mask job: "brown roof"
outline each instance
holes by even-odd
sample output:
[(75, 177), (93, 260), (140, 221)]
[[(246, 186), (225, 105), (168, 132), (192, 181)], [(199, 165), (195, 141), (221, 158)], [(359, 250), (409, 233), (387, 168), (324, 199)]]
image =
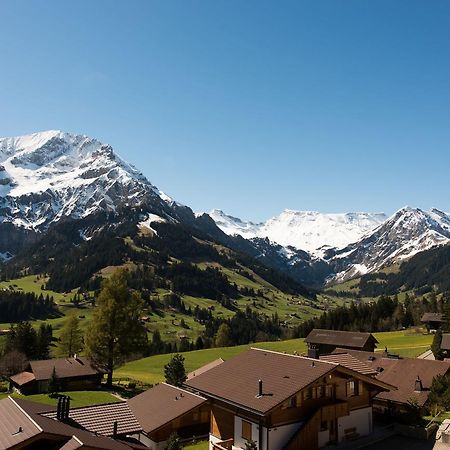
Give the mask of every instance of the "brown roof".
[(92, 376), (101, 372), (95, 368), (94, 368), (90, 360), (84, 357), (79, 357), (75, 358), (65, 358), (42, 360), (30, 361), (31, 370), (35, 376), (37, 381), (50, 379), (54, 368), (55, 368), (57, 377), (60, 378), (81, 377), (86, 376)]
[(187, 380), (191, 379), (223, 363), (225, 361), (221, 358), (219, 358), (191, 372), (187, 375)]
[(450, 350), (450, 334), (444, 334), (442, 337), (441, 345), (441, 349), (446, 350)]
[(428, 322), (443, 322), (443, 316), (441, 313), (437, 313), (427, 312), (422, 315), (421, 322), (425, 323)]
[(13, 446), (32, 438), (33, 437), (40, 434), (42, 430), (34, 420), (26, 413), (22, 410), (12, 398), (8, 397), (0, 401), (0, 448), (5, 449)]
[[(345, 352), (360, 360), (366, 365), (373, 368), (378, 371), (377, 379), (397, 387), (397, 390), (386, 392), (379, 392), (375, 398), (383, 400), (388, 400), (399, 403), (408, 403), (409, 400), (415, 399), (421, 407), (428, 401), (429, 392), (433, 378), (438, 375), (443, 375), (450, 372), (450, 364), (446, 362), (442, 361), (408, 358), (393, 358), (385, 357), (383, 352), (375, 352), (375, 353), (344, 349), (336, 349), (334, 353)], [(422, 382), (423, 390), (419, 392), (414, 392), (417, 376)]]
[(173, 420), (204, 404), (207, 400), (200, 396), (179, 388), (163, 383), (158, 385), (127, 401), (128, 405), (140, 424), (142, 428), (146, 433), (150, 433)]
[[(344, 369), (337, 364), (330, 362), (253, 348), (238, 355), (226, 361), (220, 365), (186, 382), (187, 386), (213, 398), (219, 398), (233, 404), (263, 415), (304, 388), (330, 372), (337, 369), (350, 371), (353, 375), (358, 373), (348, 369)], [(258, 379), (263, 381), (263, 395), (258, 397)], [(360, 375), (373, 384), (373, 379)], [(390, 389), (384, 383), (380, 389)]]
[[(126, 402), (111, 403), (70, 409), (69, 418), (75, 421), (83, 428), (89, 431), (106, 436), (113, 436), (113, 425), (116, 420), (118, 423), (118, 434), (122, 434), (136, 433), (142, 431), (142, 428)], [(43, 416), (56, 419), (56, 411), (43, 414)]]
[(379, 343), (371, 333), (363, 332), (355, 332), (331, 330), (319, 329), (313, 329), (305, 339), (305, 342), (315, 344), (322, 344), (349, 347), (356, 347), (363, 348), (369, 340), (373, 340), (375, 343)]
[(20, 386), (26, 384), (35, 380), (35, 376), (33, 373), (26, 371), (19, 373), (10, 377), (11, 381)]
[(320, 360), (322, 360), (336, 363), (342, 366), (356, 371), (365, 375), (372, 376), (378, 374), (378, 373), (373, 367), (369, 367), (368, 365), (347, 353), (342, 353), (340, 354), (334, 354), (324, 355), (320, 356)]
[(81, 442), (92, 449), (117, 450), (125, 450), (131, 448), (126, 445), (105, 437), (97, 436), (83, 430), (80, 430), (71, 426), (39, 415), (36, 411), (42, 409), (42, 404), (37, 408), (35, 403), (20, 399), (14, 399), (10, 397), (0, 400), (0, 448), (6, 449), (23, 443), (41, 434), (49, 434), (58, 436), (64, 441), (65, 439), (70, 440), (74, 436)]

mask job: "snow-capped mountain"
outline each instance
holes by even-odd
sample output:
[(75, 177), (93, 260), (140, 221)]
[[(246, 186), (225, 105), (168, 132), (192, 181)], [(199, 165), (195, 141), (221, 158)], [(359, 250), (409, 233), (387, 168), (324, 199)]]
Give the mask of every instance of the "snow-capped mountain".
[(450, 243), (450, 215), (435, 209), (427, 212), (417, 208), (405, 207), (398, 211), (372, 232), (356, 242), (351, 244), (346, 247), (328, 255), (326, 258), (335, 271), (334, 281), (346, 280), (358, 275), (373, 272), (396, 263), (400, 263), (420, 252), (441, 245)]
[(214, 209), (209, 214), (220, 228), (228, 235), (240, 235), (246, 239), (257, 238), (267, 238), (285, 247), (291, 246), (317, 256), (321, 256), (326, 248), (341, 248), (354, 242), (373, 230), (386, 220), (387, 216), (382, 213), (355, 213), (327, 214), (311, 211), (303, 211), (285, 210), (278, 216), (272, 218), (263, 223), (245, 222), (238, 218), (227, 215), (222, 210)]
[(135, 206), (149, 200), (155, 207), (163, 207), (172, 201), (154, 187), (138, 170), (118, 157), (109, 146), (89, 137), (57, 131), (48, 131), (19, 137), (0, 139), (0, 224), (10, 223), (17, 227), (30, 230), (40, 231), (63, 218), (83, 218), (100, 211), (114, 212), (120, 206)]

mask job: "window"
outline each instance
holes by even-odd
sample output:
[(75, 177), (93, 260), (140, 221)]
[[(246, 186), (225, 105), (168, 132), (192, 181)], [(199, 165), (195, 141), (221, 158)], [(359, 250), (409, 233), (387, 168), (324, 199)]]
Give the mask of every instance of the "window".
[(303, 400), (308, 400), (312, 398), (312, 390), (313, 389), (309, 388), (304, 391), (303, 392)]
[(246, 440), (248, 441), (252, 440), (252, 425), (251, 423), (244, 420), (242, 420), (242, 430), (241, 437)]
[(317, 398), (323, 398), (325, 394), (325, 387), (321, 385), (317, 387)]
[(355, 396), (359, 395), (359, 383), (353, 380), (349, 380), (347, 383), (347, 397)]
[(291, 397), (288, 402), (288, 407), (291, 408), (295, 408), (297, 405), (296, 397), (294, 396), (295, 397)]
[(333, 385), (327, 385), (326, 388), (326, 397), (329, 398), (333, 398), (334, 396), (334, 389)]

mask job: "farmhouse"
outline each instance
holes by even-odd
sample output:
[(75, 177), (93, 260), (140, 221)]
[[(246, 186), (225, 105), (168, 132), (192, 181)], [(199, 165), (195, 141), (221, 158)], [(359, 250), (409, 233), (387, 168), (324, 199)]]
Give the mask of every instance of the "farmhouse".
[(304, 340), (308, 346), (308, 356), (316, 359), (319, 355), (328, 354), (338, 347), (357, 350), (373, 352), (375, 349), (378, 342), (374, 336), (370, 333), (331, 330), (317, 329), (313, 329)]
[(425, 411), (428, 405), (427, 403), (433, 378), (439, 375), (450, 374), (450, 363), (442, 361), (390, 356), (388, 352), (365, 352), (338, 348), (330, 355), (321, 356), (319, 360), (334, 362), (368, 375), (396, 387), (397, 389), (378, 393), (374, 399), (374, 410), (378, 412), (390, 412), (406, 410), (412, 399)]
[(68, 391), (71, 390), (87, 390), (94, 389), (100, 385), (103, 377), (103, 372), (96, 368), (88, 358), (75, 356), (74, 357), (44, 360), (30, 361), (26, 370), (10, 377), (10, 382), (12, 387), (24, 394), (29, 394), (44, 393), (48, 392), (49, 380), (51, 379), (54, 369), (58, 380), (60, 390)]
[(335, 443), (370, 434), (372, 430), (372, 397), (380, 392), (388, 391), (394, 388), (382, 381), (336, 363), (258, 349), (251, 349), (187, 381), (186, 386), (210, 400), (211, 409), (210, 450), (242, 450), (247, 442), (254, 441), (260, 450), (270, 450), (317, 449), (329, 443)]
[(444, 323), (443, 314), (439, 313), (437, 313), (427, 312), (422, 315), (421, 321), (426, 327), (428, 331), (433, 330), (437, 330), (441, 328), (443, 321)]
[(155, 450), (164, 449), (168, 438), (175, 431), (182, 440), (196, 438), (208, 436), (210, 417), (210, 407), (206, 398), (183, 389), (168, 384), (162, 383), (127, 401), (128, 406), (141, 426), (141, 431), (133, 435), (138, 441)]

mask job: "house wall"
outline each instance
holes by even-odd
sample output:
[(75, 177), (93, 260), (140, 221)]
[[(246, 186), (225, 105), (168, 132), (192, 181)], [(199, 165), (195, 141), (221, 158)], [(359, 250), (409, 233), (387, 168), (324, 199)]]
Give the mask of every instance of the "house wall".
[[(234, 416), (234, 447), (239, 448), (245, 448), (245, 443), (247, 442), (242, 436), (242, 420), (252, 423), (252, 440), (256, 442), (258, 449), (264, 450), (262, 446), (263, 444), (262, 439), (260, 440), (260, 428), (259, 424), (251, 421), (245, 418), (244, 419), (238, 416)], [(266, 434), (266, 430), (263, 429), (263, 434), (261, 437)]]
[(213, 405), (211, 409), (211, 434), (216, 437), (220, 440), (224, 440), (234, 438), (234, 412), (223, 407), (217, 405)]
[(338, 438), (339, 442), (344, 441), (348, 436), (356, 433), (360, 436), (364, 436), (369, 434), (373, 431), (372, 412), (372, 407), (367, 407), (351, 411), (349, 415), (338, 418)]
[(135, 434), (129, 435), (132, 437), (138, 440), (138, 441), (152, 450), (164, 450), (167, 441), (156, 442), (154, 441), (143, 433), (137, 433), (139, 434)]
[[(276, 450), (283, 449), (288, 442), (295, 433), (299, 430), (302, 425), (302, 421), (291, 424), (268, 429), (268, 441), (270, 450)], [(264, 450), (268, 449), (266, 446)]]

